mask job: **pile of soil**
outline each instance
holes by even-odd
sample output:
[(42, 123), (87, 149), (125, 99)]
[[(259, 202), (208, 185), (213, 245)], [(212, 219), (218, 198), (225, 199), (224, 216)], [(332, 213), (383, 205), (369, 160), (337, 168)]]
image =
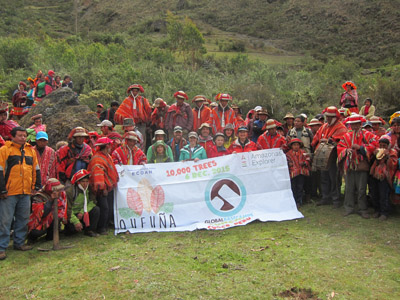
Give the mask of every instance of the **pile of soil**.
[(85, 128), (90, 131), (97, 131), (98, 127), (95, 125), (99, 123), (99, 121), (95, 112), (91, 111), (87, 105), (80, 105), (78, 97), (75, 92), (68, 88), (61, 88), (63, 89), (56, 90), (44, 98), (42, 100), (38, 105), (32, 108), (28, 114), (18, 121), (21, 126), (27, 128), (33, 124), (31, 117), (38, 114), (43, 114), (43, 122), (47, 127), (47, 131), (49, 138), (49, 146), (55, 148), (56, 143), (59, 141), (66, 141), (68, 135), (73, 128), (80, 126)]

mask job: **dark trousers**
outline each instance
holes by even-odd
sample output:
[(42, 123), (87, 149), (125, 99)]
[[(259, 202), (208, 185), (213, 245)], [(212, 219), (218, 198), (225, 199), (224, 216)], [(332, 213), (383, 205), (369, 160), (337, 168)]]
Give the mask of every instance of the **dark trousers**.
[(114, 219), (113, 205), (114, 203), (114, 196), (113, 191), (110, 191), (107, 195), (103, 195), (103, 194), (96, 196), (97, 204), (100, 208), (100, 216), (97, 228), (97, 231), (101, 232), (107, 230), (109, 221), (113, 221)]
[[(96, 231), (98, 224), (100, 216), (100, 207), (96, 206), (92, 208), (92, 209), (89, 213), (89, 218), (90, 226), (86, 227), (83, 221), (82, 219), (81, 222), (85, 231)], [(77, 232), (73, 223), (68, 222), (65, 226), (65, 235), (71, 235), (77, 233)]]
[(294, 198), (296, 202), (296, 204), (301, 205), (302, 205), (303, 199), (303, 191), (305, 179), (305, 176), (303, 175), (299, 175), (291, 179), (291, 186)]
[(321, 183), (322, 201), (326, 203), (339, 203), (340, 201), (340, 196), (338, 180), (338, 172), (337, 165), (335, 164), (331, 164), (328, 170), (329, 171), (321, 171)]
[(316, 198), (317, 198), (322, 194), (321, 189), (321, 171), (317, 170), (319, 171), (312, 171), (311, 174), (310, 178), (311, 184), (311, 197)]
[(46, 234), (46, 240), (53, 240), (53, 222), (52, 222), (47, 229), (39, 230), (35, 229), (30, 231), (27, 238), (30, 242), (34, 242), (35, 241), (42, 236)]
[(388, 216), (390, 212), (391, 208), (391, 204), (390, 199), (391, 188), (387, 180), (381, 180), (374, 178), (373, 177), (370, 183), (373, 188), (372, 189), (372, 198), (374, 207), (376, 212), (378, 212), (382, 215)]

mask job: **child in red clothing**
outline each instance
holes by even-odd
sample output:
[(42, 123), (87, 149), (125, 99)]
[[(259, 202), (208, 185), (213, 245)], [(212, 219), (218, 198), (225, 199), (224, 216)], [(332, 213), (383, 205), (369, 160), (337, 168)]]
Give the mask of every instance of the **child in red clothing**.
[(288, 145), (290, 149), (286, 154), (288, 162), (289, 170), (291, 181), (291, 186), (294, 197), (297, 205), (300, 206), (302, 205), (303, 191), (304, 186), (305, 176), (309, 176), (310, 168), (310, 159), (306, 152), (302, 149), (303, 145), (302, 141), (297, 138), (293, 138)]

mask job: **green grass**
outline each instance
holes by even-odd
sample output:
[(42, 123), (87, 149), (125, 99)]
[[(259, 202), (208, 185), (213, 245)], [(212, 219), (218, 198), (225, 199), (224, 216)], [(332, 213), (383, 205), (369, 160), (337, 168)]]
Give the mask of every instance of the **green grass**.
[[(341, 217), (341, 210), (335, 210), (330, 207), (316, 207), (309, 204), (302, 209), (305, 219), (283, 222), (257, 222), (244, 226), (222, 231), (203, 231), (172, 233), (155, 233), (112, 236), (90, 238), (80, 235), (70, 238), (62, 237), (61, 244), (74, 244), (75, 248), (54, 252), (39, 252), (35, 249), (30, 252), (7, 251), (8, 258), (0, 264), (1, 276), (0, 299), (189, 299), (282, 299), (278, 294), (293, 287), (310, 288), (321, 299), (330, 299), (334, 291), (334, 299), (400, 299), (399, 251), (400, 243), (398, 230), (400, 219), (397, 215), (385, 222), (366, 220), (354, 215), (346, 218)], [(52, 242), (39, 242), (37, 246), (50, 247)]]

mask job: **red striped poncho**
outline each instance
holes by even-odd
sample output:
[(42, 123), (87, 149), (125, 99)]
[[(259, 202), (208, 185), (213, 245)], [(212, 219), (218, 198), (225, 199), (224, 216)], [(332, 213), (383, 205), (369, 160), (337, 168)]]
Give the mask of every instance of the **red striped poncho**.
[(302, 175), (309, 176), (310, 168), (310, 161), (309, 157), (305, 155), (306, 153), (303, 149), (299, 149), (298, 151), (289, 150), (286, 154), (287, 158), (290, 176), (292, 178), (297, 177), (295, 176)]
[(90, 177), (90, 183), (94, 191), (97, 192), (103, 191), (105, 190), (109, 192), (116, 187), (119, 179), (118, 173), (116, 169), (112, 159), (110, 155), (105, 155), (102, 151), (98, 151), (92, 158), (88, 166), (88, 170), (91, 174)]
[(133, 118), (135, 123), (136, 124), (149, 123), (152, 111), (151, 107), (148, 100), (140, 95), (138, 95), (135, 100), (131, 95), (124, 99), (124, 100), (115, 113), (114, 118), (115, 122), (119, 124), (123, 124), (123, 120), (126, 118)]

